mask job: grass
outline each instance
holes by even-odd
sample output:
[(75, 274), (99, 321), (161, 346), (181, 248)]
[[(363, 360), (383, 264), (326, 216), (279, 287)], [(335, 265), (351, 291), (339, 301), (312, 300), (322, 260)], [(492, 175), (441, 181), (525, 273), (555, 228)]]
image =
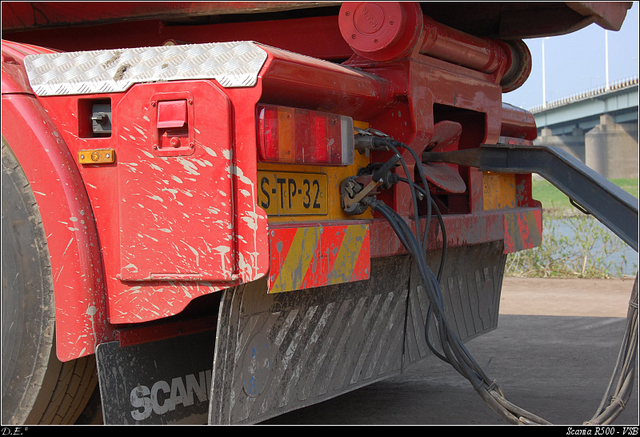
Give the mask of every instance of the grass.
[[(543, 207), (543, 240), (541, 246), (509, 255), (505, 275), (510, 276), (533, 277), (562, 277), (601, 278), (624, 277), (630, 266), (635, 273), (638, 265), (636, 252), (630, 259), (624, 252), (629, 248), (622, 240), (591, 216), (584, 215), (571, 205), (567, 197), (546, 180), (533, 180), (533, 197), (541, 202)], [(611, 181), (634, 196), (638, 198), (638, 179), (615, 179)]]

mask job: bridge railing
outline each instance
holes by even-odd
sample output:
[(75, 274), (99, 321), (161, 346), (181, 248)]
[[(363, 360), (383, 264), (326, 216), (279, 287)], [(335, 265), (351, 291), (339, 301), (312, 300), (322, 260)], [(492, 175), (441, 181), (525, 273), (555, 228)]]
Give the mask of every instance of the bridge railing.
[(545, 105), (539, 105), (527, 110), (533, 114), (540, 113), (546, 110), (562, 106), (582, 100), (605, 94), (618, 90), (638, 85), (638, 75), (632, 77), (614, 82), (608, 86), (602, 86), (579, 92), (563, 98), (549, 102)]

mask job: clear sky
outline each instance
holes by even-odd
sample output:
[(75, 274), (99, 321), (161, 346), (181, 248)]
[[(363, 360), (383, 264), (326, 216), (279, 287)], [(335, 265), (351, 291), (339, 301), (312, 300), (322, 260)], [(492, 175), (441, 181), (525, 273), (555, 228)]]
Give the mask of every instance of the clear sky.
[[(593, 88), (604, 86), (606, 82), (605, 30), (596, 24), (592, 24), (571, 34), (544, 39), (546, 99), (550, 102)], [(609, 73), (609, 82), (612, 83), (638, 75), (639, 3), (634, 1), (632, 8), (627, 11), (627, 16), (619, 32), (608, 31)], [(527, 109), (543, 104), (542, 38), (524, 40), (532, 54), (532, 71), (527, 81), (521, 88), (503, 95), (503, 101)]]

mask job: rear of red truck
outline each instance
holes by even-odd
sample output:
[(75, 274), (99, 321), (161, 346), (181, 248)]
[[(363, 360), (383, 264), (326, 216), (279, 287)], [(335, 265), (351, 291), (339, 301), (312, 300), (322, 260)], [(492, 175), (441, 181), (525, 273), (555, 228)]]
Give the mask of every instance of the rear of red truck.
[(413, 363), (434, 354), (450, 360), (461, 342), (496, 328), (506, 255), (540, 245), (542, 229), (541, 205), (531, 197), (531, 175), (488, 172), (467, 166), (423, 161), (423, 153), (473, 149), (485, 144), (530, 145), (537, 135), (532, 114), (503, 102), (503, 95), (525, 83), (532, 61), (523, 39), (571, 32), (594, 22), (608, 29), (619, 29), (629, 3), (247, 3), (3, 3), (2, 84), (3, 236), (3, 424), (72, 423), (100, 417), (105, 424), (208, 423), (255, 423), (398, 374)]

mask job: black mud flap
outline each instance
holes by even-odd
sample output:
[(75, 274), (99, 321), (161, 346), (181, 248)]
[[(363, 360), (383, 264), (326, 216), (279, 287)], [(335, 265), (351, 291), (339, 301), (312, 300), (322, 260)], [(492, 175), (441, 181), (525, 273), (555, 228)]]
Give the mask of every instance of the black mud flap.
[(224, 291), (216, 340), (209, 423), (214, 425), (255, 424), (280, 414), (320, 402), (390, 376), (399, 374), (401, 366), (407, 287), (411, 264), (409, 257), (395, 257), (382, 262), (372, 260), (372, 277), (378, 278), (380, 269), (386, 274), (386, 281), (359, 281), (317, 288), (268, 295), (266, 279)]
[[(401, 373), (410, 365), (428, 357), (430, 353), (425, 337), (425, 322), (429, 307), (427, 294), (411, 259), (407, 256), (371, 259), (371, 279), (283, 293), (267, 294), (266, 279), (223, 291), (216, 342), (209, 419), (210, 424), (250, 424), (263, 422), (272, 417), (317, 403)], [(499, 296), (506, 257), (503, 253), (503, 241), (451, 249), (442, 280), (442, 291), (452, 325), (462, 339), (468, 339), (497, 327)], [(437, 267), (440, 261), (440, 252), (432, 252), (428, 260)]]
[(133, 346), (121, 347), (118, 342), (105, 343), (97, 346), (96, 355), (104, 425), (146, 424), (206, 424), (208, 418), (209, 398), (215, 336), (215, 330)]

